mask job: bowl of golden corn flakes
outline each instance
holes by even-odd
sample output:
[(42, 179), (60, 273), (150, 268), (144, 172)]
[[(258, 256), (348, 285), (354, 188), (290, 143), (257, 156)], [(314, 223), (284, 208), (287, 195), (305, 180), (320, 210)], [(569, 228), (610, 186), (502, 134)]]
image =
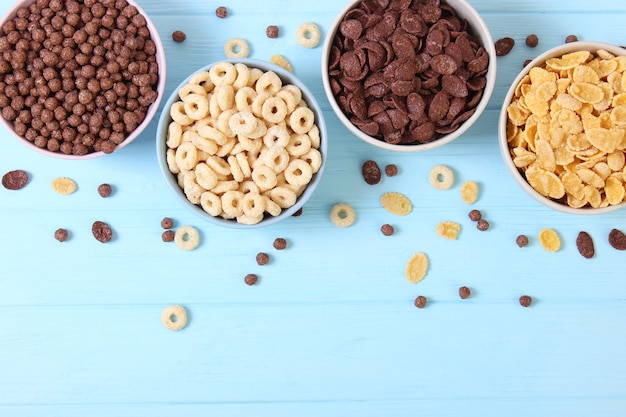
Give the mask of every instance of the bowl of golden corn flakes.
[(549, 50), (532, 60), (514, 80), (503, 102), (499, 122), (499, 145), (505, 164), (518, 184), (534, 199), (556, 210), (574, 214), (600, 214), (623, 208), (626, 203), (626, 48), (599, 42), (575, 42), (562, 45)]
[(248, 228), (272, 225), (297, 213), (312, 195), (321, 179), (326, 159), (327, 139), (325, 122), (320, 107), (306, 85), (290, 72), (274, 64), (254, 59), (238, 59), (215, 62), (195, 71), (176, 88), (164, 106), (157, 129), (157, 154), (160, 167), (167, 184), (179, 201), (193, 212), (211, 223), (232, 228)]

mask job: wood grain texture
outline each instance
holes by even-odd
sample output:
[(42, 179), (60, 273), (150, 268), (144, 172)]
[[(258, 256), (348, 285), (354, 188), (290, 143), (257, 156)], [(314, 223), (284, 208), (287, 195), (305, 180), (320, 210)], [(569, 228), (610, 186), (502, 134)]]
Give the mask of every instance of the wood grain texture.
[[(300, 22), (315, 21), (325, 35), (343, 3), (330, 1), (231, 0), (227, 19), (214, 16), (218, 3), (195, 0), (140, 0), (159, 30), (167, 53), (167, 96), (193, 70), (223, 58), (222, 45), (229, 37), (242, 37), (250, 41), (253, 58), (267, 59), (276, 52), (286, 56), (322, 106), (329, 133), (329, 153), (324, 179), (302, 214), (271, 227), (246, 231), (223, 229), (204, 223), (179, 205), (161, 178), (155, 153), (156, 118), (137, 141), (111, 156), (83, 162), (63, 161), (37, 155), (0, 131), (0, 172), (21, 168), (32, 174), (30, 184), (19, 192), (0, 190), (0, 417), (41, 416), (365, 416), (623, 416), (626, 410), (626, 253), (611, 248), (606, 238), (613, 227), (626, 231), (625, 210), (589, 218), (553, 212), (527, 197), (508, 175), (498, 149), (496, 124), (504, 94), (526, 60), (562, 42), (572, 33), (581, 39), (626, 44), (626, 7), (622, 1), (473, 0), (495, 39), (511, 36), (517, 41), (512, 53), (498, 59), (497, 85), (486, 112), (462, 137), (447, 146), (421, 154), (397, 154), (367, 146), (340, 124), (324, 95), (320, 73), (321, 46), (307, 51), (296, 44), (294, 33)], [(162, 217), (199, 228), (203, 244), (191, 253), (160, 241)], [(360, 178), (361, 163), (369, 159), (398, 165), (400, 174), (371, 187)], [(381, 193), (400, 191), (413, 201), (413, 212), (404, 218), (391, 215), (378, 204)], [(425, 251), (432, 262), (425, 280), (412, 286), (404, 277), (404, 267), (413, 252)], [(183, 304), (191, 315), (187, 329), (169, 332), (160, 324), (161, 311), (170, 304)], [(339, 229), (330, 224), (329, 209), (341, 200), (354, 206), (358, 219), (351, 228)], [(434, 190), (427, 181), (431, 167), (444, 162), (454, 170), (456, 184), (448, 191)], [(562, 250), (551, 254), (541, 248), (536, 236), (543, 227), (555, 228), (562, 240)], [(78, 184), (78, 192), (69, 196), (56, 195), (49, 184), (55, 176), (71, 176)], [(597, 256), (586, 260), (576, 251), (575, 238), (582, 229), (593, 237)], [(442, 219), (459, 222), (462, 231), (456, 242), (439, 238), (434, 229)], [(94, 220), (106, 221), (113, 227), (115, 239), (103, 245), (90, 236)], [(478, 182), (481, 194), (473, 207), (461, 202), (460, 184), (468, 179)], [(492, 226), (481, 233), (466, 214), (476, 207)], [(52, 236), (58, 226), (70, 230), (70, 240), (60, 244)], [(115, 188), (112, 196), (103, 200), (96, 187), (105, 181)], [(282, 36), (273, 40), (264, 35), (267, 24), (278, 24)], [(525, 47), (524, 38), (534, 32), (541, 41), (536, 49)], [(254, 256), (262, 250), (270, 255), (271, 263), (258, 267)], [(188, 39), (180, 45), (171, 40), (172, 31), (185, 30)], [(522, 232), (530, 237), (530, 246), (519, 249), (514, 240)], [(517, 300), (522, 293), (533, 296), (533, 306), (523, 309)], [(251, 287), (242, 282), (246, 273), (259, 274), (259, 284)], [(288, 247), (280, 252), (271, 246), (275, 237), (285, 237)], [(386, 238), (379, 230), (383, 223), (393, 224), (397, 233)], [(420, 294), (428, 298), (427, 308), (417, 310), (412, 302)], [(472, 290), (471, 298), (460, 300), (457, 289), (464, 284)], [(10, 7), (12, 1), (0, 0), (0, 14)]]

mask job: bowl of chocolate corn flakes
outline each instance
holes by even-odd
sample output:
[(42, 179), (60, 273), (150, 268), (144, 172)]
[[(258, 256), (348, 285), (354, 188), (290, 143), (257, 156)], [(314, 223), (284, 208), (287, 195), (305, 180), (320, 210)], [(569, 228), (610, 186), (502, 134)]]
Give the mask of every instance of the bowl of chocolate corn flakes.
[(225, 227), (243, 229), (273, 225), (298, 213), (313, 194), (321, 180), (326, 160), (328, 141), (323, 114), (315, 98), (306, 85), (292, 73), (272, 63), (254, 59), (227, 59), (212, 63), (195, 71), (180, 84), (166, 101), (157, 126), (157, 156), (161, 171), (168, 186), (178, 200), (192, 212), (211, 223)]
[(496, 52), (489, 29), (476, 11), (467, 1), (459, 0), (438, 1), (414, 0), (358, 0), (351, 2), (339, 13), (328, 32), (322, 56), (322, 76), (325, 93), (336, 115), (351, 133), (368, 143), (384, 149), (403, 152), (415, 152), (433, 149), (455, 140), (476, 122), (487, 105), (494, 88), (496, 76)]
[(18, 141), (34, 151), (53, 157), (76, 160), (100, 157), (125, 147), (141, 134), (154, 117), (165, 89), (166, 68), (164, 50), (156, 28), (146, 13), (132, 0), (23, 0), (15, 3), (2, 19), (0, 26), (0, 123)]
[(572, 42), (550, 49), (527, 64), (514, 80), (504, 99), (498, 125), (499, 145), (505, 165), (517, 184), (535, 200), (555, 210), (575, 214), (602, 214), (626, 206), (626, 49), (602, 42)]

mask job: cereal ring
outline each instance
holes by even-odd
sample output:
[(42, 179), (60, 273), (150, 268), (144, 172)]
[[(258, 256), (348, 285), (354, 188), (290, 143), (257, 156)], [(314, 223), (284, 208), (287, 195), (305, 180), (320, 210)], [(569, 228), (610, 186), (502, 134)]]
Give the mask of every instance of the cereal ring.
[(249, 53), (249, 46), (247, 42), (243, 39), (239, 38), (232, 38), (227, 41), (224, 45), (224, 53), (227, 58), (244, 58), (248, 57)]
[(268, 99), (272, 97), (272, 94), (271, 94), (267, 92), (259, 93), (257, 91), (257, 95), (254, 99), (251, 106), (252, 113), (257, 117), (262, 117), (262, 107), (264, 102)]
[(300, 25), (296, 30), (296, 39), (299, 45), (305, 48), (315, 48), (319, 44), (321, 37), (320, 29), (315, 23), (309, 22), (305, 22)]
[(304, 134), (310, 131), (314, 123), (314, 113), (310, 108), (306, 107), (298, 107), (293, 111), (289, 117), (289, 125), (294, 132), (300, 134)]
[(234, 134), (239, 135), (248, 135), (253, 132), (256, 127), (257, 129), (257, 119), (254, 114), (246, 111), (241, 111), (234, 114), (229, 120), (228, 124)]
[(319, 149), (320, 145), (320, 141), (321, 141), (319, 128), (314, 124), (311, 128), (307, 134), (308, 135), (311, 142), (311, 147), (315, 149)]
[(221, 197), (222, 209), (224, 218), (234, 218), (243, 214), (243, 200), (244, 194), (236, 190), (231, 190), (225, 192)]
[(177, 166), (182, 170), (191, 170), (197, 165), (198, 161), (198, 155), (197, 148), (190, 142), (183, 142), (176, 150), (175, 158)]
[(180, 249), (188, 251), (192, 250), (198, 247), (200, 243), (200, 235), (198, 230), (192, 226), (188, 225), (183, 225), (178, 228), (175, 232), (174, 242)]
[(230, 170), (230, 166), (227, 161), (220, 157), (212, 155), (207, 158), (206, 163), (216, 174), (226, 177), (231, 174)]
[(276, 124), (284, 121), (288, 111), (287, 106), (283, 100), (277, 97), (271, 97), (264, 102), (262, 106), (262, 116), (265, 121)]
[(290, 136), (289, 132), (284, 124), (277, 124), (267, 129), (267, 131), (263, 138), (263, 143), (269, 148), (275, 145), (285, 148), (289, 144)]
[(245, 214), (239, 216), (237, 216), (236, 221), (241, 224), (251, 225), (256, 224), (263, 220), (264, 216), (261, 214), (257, 216), (249, 216)]
[(186, 327), (187, 323), (187, 314), (185, 308), (179, 305), (174, 305), (166, 307), (163, 311), (161, 319), (163, 324), (168, 330), (177, 331), (181, 330)]
[(212, 83), (216, 86), (232, 85), (237, 77), (237, 71), (235, 67), (232, 63), (228, 62), (219, 62), (212, 66), (209, 70), (209, 77)]
[(269, 167), (265, 165), (259, 165), (252, 170), (251, 176), (256, 185), (262, 190), (269, 190), (275, 187), (277, 183), (276, 175), (273, 170)]
[(248, 160), (246, 154), (242, 153), (236, 153), (235, 156), (237, 160), (239, 167), (241, 170), (243, 174), (244, 178), (251, 178), (251, 168)]
[(187, 126), (193, 123), (193, 119), (190, 118), (185, 112), (184, 108), (184, 104), (182, 101), (174, 102), (170, 108), (170, 115), (174, 121), (178, 123), (182, 126)]
[(243, 135), (238, 135), (237, 138), (239, 142), (238, 145), (240, 145), (243, 150), (254, 153), (260, 150), (263, 145), (262, 140), (258, 139), (254, 139), (254, 138)]
[(197, 84), (188, 83), (183, 86), (179, 89), (178, 94), (179, 98), (182, 100), (186, 97), (191, 94), (198, 94), (206, 96), (206, 92), (207, 93), (203, 87)]
[(189, 84), (195, 85), (199, 85), (207, 93), (212, 92), (215, 86), (213, 82), (211, 81), (209, 71), (201, 71), (191, 76)]
[(235, 95), (234, 88), (230, 85), (224, 85), (215, 88), (214, 94), (216, 97), (217, 103), (221, 112), (235, 107)]
[(248, 86), (249, 86), (253, 87), (259, 78), (263, 75), (263, 71), (258, 68), (250, 68), (250, 74), (248, 82)]
[(206, 190), (201, 186), (197, 183), (195, 171), (196, 170), (186, 171), (183, 177), (183, 191), (189, 201), (193, 204), (199, 204), (202, 193)]
[(283, 209), (288, 208), (294, 205), (296, 201), (297, 197), (295, 192), (287, 187), (280, 186), (272, 189), (268, 191), (269, 197), (275, 202)]
[(258, 139), (263, 137), (267, 131), (267, 127), (264, 121), (260, 119), (257, 119), (255, 128), (253, 130), (248, 136), (251, 138)]
[(297, 157), (306, 154), (311, 148), (311, 142), (307, 134), (294, 134), (290, 136), (289, 144), (286, 147), (286, 149), (291, 156)]
[(184, 105), (183, 107), (185, 112), (187, 116), (194, 120), (200, 120), (206, 117), (209, 113), (209, 102), (206, 95), (192, 93), (185, 96), (183, 100)]
[(209, 124), (209, 119), (203, 119), (200, 123), (196, 123), (196, 130), (199, 135), (207, 139), (211, 139), (213, 141), (218, 145), (223, 145), (228, 142), (228, 137), (223, 133), (219, 130)]
[(251, 180), (244, 180), (246, 181), (242, 181), (239, 185), (238, 191), (240, 191), (245, 194), (250, 193), (260, 193), (260, 190), (258, 186)]
[(237, 143), (237, 138), (233, 136), (228, 138), (227, 137), (227, 142), (222, 145), (221, 145), (216, 154), (216, 156), (223, 157), (224, 157), (229, 154), (234, 147)]
[(222, 180), (217, 182), (219, 183), (213, 188), (210, 191), (216, 194), (221, 195), (229, 191), (234, 191), (238, 189), (239, 185), (236, 181), (232, 180)]
[(168, 131), (167, 135), (166, 144), (169, 148), (177, 148), (181, 144), (182, 138), (182, 134), (183, 132), (182, 127), (178, 122), (172, 121), (168, 126)]
[(282, 87), (282, 81), (276, 73), (272, 71), (267, 71), (256, 81), (255, 88), (258, 94), (264, 93), (268, 93), (272, 96), (279, 92)]
[[(203, 137), (195, 132), (189, 131), (185, 134), (189, 133), (191, 143), (200, 151), (211, 155), (216, 154), (218, 146), (216, 142), (208, 138)], [(199, 157), (198, 159), (203, 159)]]
[(290, 156), (288, 152), (284, 148), (277, 145), (274, 145), (265, 151), (262, 157), (265, 164), (271, 167), (273, 171), (277, 174), (284, 171), (287, 167), (290, 161)]
[(282, 212), (282, 208), (274, 201), (268, 196), (264, 195), (265, 205), (265, 211), (272, 216), (278, 216)]
[(355, 222), (356, 216), (354, 209), (350, 205), (346, 203), (336, 203), (332, 208), (330, 212), (330, 219), (334, 225), (341, 228), (345, 228), (350, 226)]
[(448, 166), (440, 164), (433, 167), (430, 172), (429, 177), (429, 181), (431, 185), (435, 188), (439, 190), (446, 190), (450, 188), (453, 184), (454, 180), (454, 175), (452, 170)]
[(256, 96), (258, 95), (255, 89), (251, 87), (246, 86), (236, 91), (235, 97), (235, 104), (237, 111), (245, 111), (252, 112), (252, 108), (251, 106)]
[(237, 112), (235, 109), (229, 109), (222, 112), (218, 117), (216, 124), (216, 128), (226, 136), (227, 138), (235, 136), (235, 135), (230, 128), (228, 124), (229, 119)]
[(212, 118), (217, 119), (221, 113), (222, 111), (221, 107), (219, 106), (217, 93), (216, 95), (215, 92), (210, 95), (209, 100), (209, 112)]
[(304, 186), (310, 182), (313, 174), (311, 166), (305, 161), (301, 159), (293, 159), (288, 165), (284, 172), (286, 181), (290, 184), (294, 186), (299, 187)]
[(243, 172), (235, 155), (229, 155), (227, 159), (227, 161), (230, 167), (230, 171), (232, 176), (233, 176), (233, 179), (239, 183), (243, 181), (244, 180), (244, 176)]
[(251, 192), (243, 195), (243, 211), (246, 216), (253, 218), (262, 217), (265, 210), (266, 205), (265, 200), (262, 195), (258, 193), (253, 193)]
[(205, 191), (201, 196), (200, 201), (201, 208), (210, 215), (216, 217), (222, 215), (221, 198), (214, 193), (209, 191)]
[(173, 174), (177, 174), (180, 172), (180, 168), (178, 166), (176, 162), (176, 150), (171, 148), (166, 151), (166, 160), (168, 167), (169, 171)]
[(206, 190), (213, 189), (217, 185), (218, 181), (218, 177), (214, 170), (209, 167), (206, 163), (201, 162), (197, 164), (195, 168), (196, 182), (202, 187)]
[(233, 83), (233, 88), (240, 89), (249, 85), (250, 80), (251, 76), (251, 72), (250, 68), (246, 65), (242, 63), (235, 63), (235, 68), (237, 72), (237, 77)]
[(275, 97), (279, 98), (284, 101), (287, 107), (287, 113), (289, 114), (295, 110), (301, 98), (294, 95), (288, 88), (293, 85), (288, 85), (283, 87), (280, 91), (275, 94)]
[(311, 149), (306, 153), (299, 158), (303, 160), (309, 164), (311, 168), (313, 173), (317, 173), (321, 167), (322, 161), (321, 153), (316, 149)]

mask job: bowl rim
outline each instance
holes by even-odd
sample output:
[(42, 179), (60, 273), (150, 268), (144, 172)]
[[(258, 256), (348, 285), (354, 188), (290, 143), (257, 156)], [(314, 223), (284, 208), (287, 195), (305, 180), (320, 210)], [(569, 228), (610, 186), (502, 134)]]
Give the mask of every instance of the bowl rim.
[[(481, 45), (489, 55), (489, 61), (485, 86), (482, 97), (473, 115), (461, 124), (457, 130), (431, 142), (423, 144), (404, 145), (400, 144), (392, 144), (367, 135), (351, 123), (339, 106), (330, 87), (330, 81), (328, 73), (328, 64), (331, 47), (336, 33), (345, 14), (365, 0), (353, 0), (348, 3), (336, 16), (329, 27), (329, 32), (324, 41), (321, 62), (321, 71), (324, 91), (334, 113), (348, 130), (356, 136), (367, 143), (383, 149), (398, 152), (419, 152), (437, 148), (451, 142), (459, 137), (469, 129), (481, 116), (491, 99), (496, 84), (497, 70), (497, 62), (494, 42), (488, 27), (480, 15), (472, 5), (465, 0), (443, 0), (449, 5), (462, 17), (469, 21), (473, 35), (481, 40)], [(462, 5), (464, 9), (461, 13), (458, 13), (458, 5)], [(482, 42), (483, 36), (486, 40)]]
[[(156, 149), (158, 165), (165, 183), (174, 196), (183, 206), (202, 219), (212, 224), (233, 229), (251, 229), (271, 226), (292, 215), (308, 201), (321, 181), (327, 160), (328, 138), (327, 129), (323, 113), (318, 101), (305, 83), (294, 74), (279, 66), (268, 61), (252, 58), (227, 58), (217, 60), (194, 70), (174, 88), (165, 102), (157, 124), (156, 137)], [(186, 197), (182, 189), (178, 185), (174, 175), (169, 170), (166, 159), (167, 147), (165, 143), (165, 133), (169, 124), (172, 120), (168, 110), (174, 102), (178, 100), (178, 92), (194, 75), (202, 71), (207, 71), (213, 66), (221, 62), (240, 63), (267, 71), (274, 71), (282, 80), (299, 87), (303, 93), (302, 98), (315, 114), (317, 126), (320, 132), (320, 152), (323, 159), (319, 169), (313, 176), (306, 188), (291, 207), (282, 210), (278, 216), (266, 217), (261, 221), (251, 225), (239, 223), (235, 220), (212, 216), (197, 205), (190, 202)]]
[[(156, 56), (159, 66), (159, 70), (158, 74), (159, 78), (156, 89), (157, 94), (157, 98), (149, 107), (144, 119), (129, 136), (126, 137), (123, 142), (116, 146), (113, 155), (139, 137), (152, 121), (156, 115), (165, 92), (166, 80), (166, 61), (165, 50), (158, 29), (146, 11), (138, 4), (136, 0), (126, 0), (128, 4), (134, 6), (144, 17), (146, 21), (146, 26), (149, 28), (151, 40), (155, 43), (157, 51)], [(110, 155), (101, 151), (92, 152), (85, 155), (81, 155), (65, 154), (61, 152), (53, 152), (43, 148), (39, 148), (15, 132), (10, 124), (2, 117), (0, 117), (0, 123), (16, 141), (42, 155), (64, 160), (86, 160), (100, 157)], [(15, 16), (19, 8), (37, 1), (35, 0), (19, 0), (8, 9), (0, 19), (0, 24), (3, 24), (6, 20)]]
[(505, 165), (515, 181), (531, 198), (548, 207), (564, 213), (580, 215), (603, 214), (618, 210), (626, 206), (626, 202), (599, 208), (588, 207), (576, 208), (563, 204), (544, 196), (537, 191), (527, 182), (514, 164), (510, 154), (506, 131), (508, 117), (507, 108), (511, 101), (517, 86), (524, 76), (528, 74), (533, 67), (541, 65), (549, 58), (561, 56), (568, 53), (585, 50), (595, 52), (602, 49), (616, 55), (626, 55), (626, 50), (616, 45), (598, 41), (578, 41), (556, 46), (545, 51), (529, 62), (517, 75), (507, 91), (503, 100), (498, 120), (498, 141), (501, 155)]

